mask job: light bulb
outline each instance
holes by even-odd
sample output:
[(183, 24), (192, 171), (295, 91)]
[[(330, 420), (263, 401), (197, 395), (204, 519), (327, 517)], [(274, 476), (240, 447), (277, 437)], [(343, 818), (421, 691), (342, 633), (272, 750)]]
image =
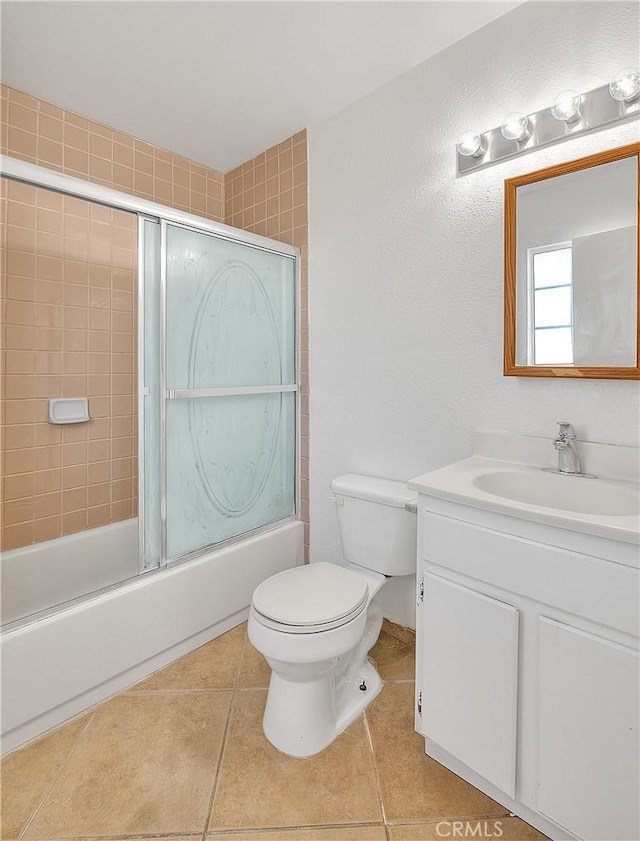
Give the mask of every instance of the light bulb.
[(508, 140), (519, 142), (526, 140), (530, 136), (529, 117), (516, 112), (507, 115), (504, 119), (501, 126), (501, 132), (503, 137)]
[(484, 152), (480, 135), (473, 131), (466, 131), (457, 139), (456, 148), (460, 155), (467, 157), (472, 157), (476, 158), (481, 157)]
[(609, 88), (610, 94), (614, 100), (627, 103), (632, 102), (640, 96), (640, 74), (638, 70), (634, 69), (627, 69), (618, 73), (610, 83)]
[(577, 121), (580, 117), (580, 96), (575, 90), (565, 90), (556, 96), (551, 105), (551, 112), (553, 117), (558, 120), (569, 124)]

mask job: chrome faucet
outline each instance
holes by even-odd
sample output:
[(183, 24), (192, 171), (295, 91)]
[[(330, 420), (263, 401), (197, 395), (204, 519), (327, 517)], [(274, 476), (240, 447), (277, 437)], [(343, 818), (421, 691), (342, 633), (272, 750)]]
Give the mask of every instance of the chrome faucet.
[(567, 422), (558, 422), (558, 435), (553, 441), (553, 445), (558, 453), (558, 462), (557, 471), (561, 473), (570, 474), (581, 474), (581, 467), (576, 445), (577, 436), (573, 426)]
[(557, 473), (565, 475), (571, 475), (586, 478), (598, 478), (590, 474), (582, 473), (581, 466), (576, 444), (577, 438), (575, 430), (571, 424), (567, 422), (558, 422), (558, 434), (553, 440), (553, 445), (558, 454), (557, 468), (542, 468), (545, 472)]

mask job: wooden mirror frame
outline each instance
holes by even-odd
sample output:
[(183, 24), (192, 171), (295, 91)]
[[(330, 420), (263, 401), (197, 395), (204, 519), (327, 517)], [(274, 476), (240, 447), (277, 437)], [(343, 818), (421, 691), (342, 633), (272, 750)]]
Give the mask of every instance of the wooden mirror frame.
[(637, 322), (636, 367), (592, 367), (516, 365), (516, 268), (517, 254), (516, 229), (517, 189), (522, 186), (630, 157), (637, 157), (640, 178), (640, 143), (635, 143), (569, 162), (539, 170), (514, 178), (505, 180), (504, 233), (504, 364), (503, 372), (505, 376), (573, 378), (640, 379), (640, 212), (638, 228), (638, 292), (636, 300)]

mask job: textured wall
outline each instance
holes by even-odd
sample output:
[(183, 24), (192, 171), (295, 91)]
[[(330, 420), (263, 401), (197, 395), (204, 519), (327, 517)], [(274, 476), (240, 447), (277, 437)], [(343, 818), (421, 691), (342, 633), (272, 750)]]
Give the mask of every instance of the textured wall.
[[(137, 512), (136, 320), (136, 217), (14, 182), (2, 181), (2, 270), (2, 548), (9, 549), (131, 517)], [(224, 175), (8, 87), (1, 87), (3, 153), (219, 221), (224, 217)], [(55, 427), (47, 423), (47, 398), (63, 396), (89, 396), (90, 423)]]
[(307, 134), (304, 130), (239, 166), (225, 175), (225, 222), (230, 225), (301, 247), (301, 278), (300, 331), (298, 344), (301, 399), (300, 438), (300, 515), (305, 524), (305, 555), (309, 549), (309, 374), (308, 245)]
[[(638, 444), (639, 386), (632, 382), (523, 379), (502, 377), (503, 182), (506, 178), (639, 139), (637, 122), (574, 139), (456, 180), (454, 142), (463, 129), (492, 129), (512, 110), (534, 111), (547, 106), (555, 93), (570, 86), (583, 91), (602, 85), (622, 67), (637, 65), (638, 17), (635, 3), (526, 3), (309, 131), (311, 288), (311, 557), (313, 561), (341, 558), (335, 513), (327, 498), (330, 478), (348, 470), (406, 479), (470, 455), (473, 429), (501, 429), (552, 436), (558, 418), (573, 421), (584, 439)], [(412, 598), (405, 598), (406, 611), (395, 618), (410, 622)]]

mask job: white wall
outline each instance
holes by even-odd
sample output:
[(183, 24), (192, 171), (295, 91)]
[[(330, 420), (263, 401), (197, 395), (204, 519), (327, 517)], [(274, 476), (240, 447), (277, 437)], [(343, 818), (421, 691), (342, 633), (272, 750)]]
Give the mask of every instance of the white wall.
[[(461, 130), (494, 128), (511, 110), (535, 111), (547, 106), (557, 91), (570, 87), (585, 91), (603, 84), (621, 68), (637, 64), (638, 20), (635, 3), (526, 3), (310, 130), (311, 444), (311, 560), (340, 559), (335, 511), (327, 498), (331, 477), (351, 471), (405, 479), (470, 455), (472, 430), (486, 428), (553, 436), (557, 419), (572, 421), (583, 438), (638, 445), (639, 384), (630, 382), (546, 380), (502, 377), (503, 179), (639, 139), (637, 122), (595, 133), (456, 179), (454, 143)], [(411, 610), (390, 609), (391, 618), (411, 622)]]

